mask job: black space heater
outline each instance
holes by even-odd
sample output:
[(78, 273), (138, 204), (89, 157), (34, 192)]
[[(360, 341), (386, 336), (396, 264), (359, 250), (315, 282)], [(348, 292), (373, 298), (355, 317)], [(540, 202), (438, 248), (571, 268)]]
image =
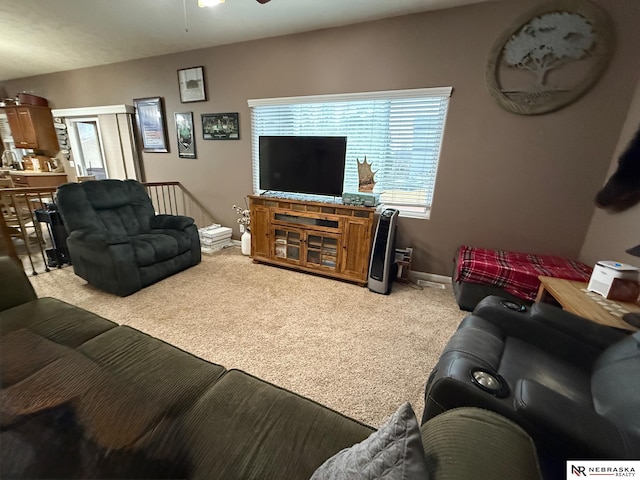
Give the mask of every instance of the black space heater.
[(368, 283), (368, 287), (370, 291), (382, 294), (389, 294), (391, 290), (391, 285), (393, 280), (397, 274), (397, 265), (395, 262), (395, 241), (397, 222), (399, 211), (394, 209), (385, 209), (381, 214), (379, 218), (375, 234), (369, 269)]

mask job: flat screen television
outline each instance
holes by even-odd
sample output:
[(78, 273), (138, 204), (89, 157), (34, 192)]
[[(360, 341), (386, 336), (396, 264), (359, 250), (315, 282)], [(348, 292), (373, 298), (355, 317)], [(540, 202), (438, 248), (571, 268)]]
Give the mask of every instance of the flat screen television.
[(308, 136), (259, 136), (259, 189), (265, 190), (334, 196), (341, 196), (343, 191), (345, 164), (346, 145), (347, 141), (346, 137)]

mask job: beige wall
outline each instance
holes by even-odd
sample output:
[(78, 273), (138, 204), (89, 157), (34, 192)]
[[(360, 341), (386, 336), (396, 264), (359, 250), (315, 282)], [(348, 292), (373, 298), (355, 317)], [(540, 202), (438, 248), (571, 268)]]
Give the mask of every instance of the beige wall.
[[(599, 260), (616, 260), (640, 267), (640, 258), (625, 253), (626, 249), (640, 244), (640, 204), (627, 210), (616, 213), (600, 209), (595, 209), (580, 256), (580, 260), (593, 265)], [(616, 171), (619, 156), (623, 153), (640, 126), (640, 77), (635, 93), (612, 161), (606, 178)]]
[[(232, 205), (251, 192), (250, 116), (246, 99), (300, 95), (441, 86), (454, 86), (438, 174), (431, 220), (400, 219), (398, 246), (414, 246), (415, 270), (449, 275), (453, 252), (459, 244), (578, 256), (593, 214), (593, 197), (604, 181), (637, 82), (640, 60), (636, 47), (640, 44), (640, 3), (635, 0), (597, 0), (609, 13), (616, 30), (617, 47), (607, 72), (591, 91), (574, 104), (555, 113), (537, 116), (519, 116), (501, 109), (488, 94), (484, 82), (485, 64), (496, 37), (535, 2), (511, 0), (469, 6), (326, 30), (219, 47), (7, 82), (3, 85), (9, 94), (26, 89), (49, 99), (56, 108), (128, 103), (139, 97), (162, 96), (165, 100), (171, 147), (171, 154), (143, 154), (147, 181), (179, 180), (214, 212), (219, 222), (236, 227)], [(200, 113), (240, 112), (241, 141), (202, 141)], [(205, 66), (209, 100), (201, 103), (179, 104), (176, 69), (200, 65)], [(198, 160), (177, 158), (173, 113), (193, 110), (196, 123)]]

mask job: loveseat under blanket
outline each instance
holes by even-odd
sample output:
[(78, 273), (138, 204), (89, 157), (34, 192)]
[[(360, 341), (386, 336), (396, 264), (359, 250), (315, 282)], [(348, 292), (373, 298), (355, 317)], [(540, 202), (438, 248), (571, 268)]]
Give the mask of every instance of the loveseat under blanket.
[[(120, 325), (54, 298), (37, 298), (25, 274), (6, 257), (0, 257), (0, 470), (0, 478), (160, 478), (288, 480), (307, 480), (327, 458), (369, 437), (375, 429), (303, 397), (238, 370), (232, 370), (204, 360), (128, 326)], [(422, 442), (428, 463), (428, 479), (485, 479), (512, 478), (540, 480), (533, 441), (519, 427), (497, 414), (478, 409), (462, 409), (439, 416), (421, 427)], [(379, 478), (365, 472), (361, 478)]]
[(490, 295), (497, 295), (507, 298), (531, 302), (535, 300), (540, 284), (538, 276), (546, 276), (584, 282), (588, 281), (592, 272), (592, 268), (581, 262), (557, 256), (535, 254), (480, 248), (463, 245), (458, 250), (454, 259), (454, 269), (453, 286), (457, 301), (461, 309), (472, 311), (480, 300)]

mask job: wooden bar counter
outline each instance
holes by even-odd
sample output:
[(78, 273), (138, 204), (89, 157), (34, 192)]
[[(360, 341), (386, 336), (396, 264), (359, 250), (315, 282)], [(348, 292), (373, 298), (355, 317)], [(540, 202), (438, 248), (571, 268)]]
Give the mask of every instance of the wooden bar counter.
[(15, 188), (28, 187), (56, 187), (68, 182), (67, 175), (66, 173), (46, 172), (38, 172), (26, 170), (22, 171), (13, 170), (9, 172)]

